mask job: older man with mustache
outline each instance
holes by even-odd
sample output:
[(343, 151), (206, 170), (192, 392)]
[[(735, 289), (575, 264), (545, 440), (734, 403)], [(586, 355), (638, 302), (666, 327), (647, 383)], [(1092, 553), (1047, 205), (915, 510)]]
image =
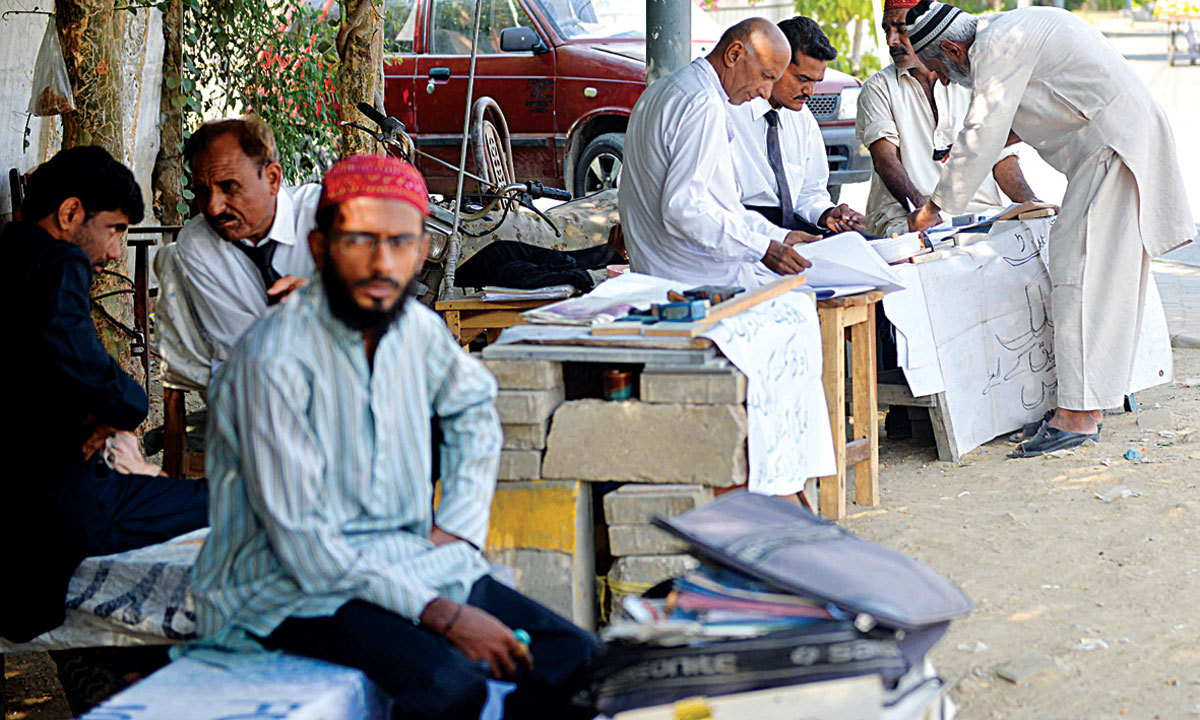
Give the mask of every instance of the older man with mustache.
[[(909, 15), (919, 0), (886, 0), (882, 25), (893, 63), (868, 78), (859, 97), (856, 134), (871, 153), (874, 171), (866, 212), (866, 226), (870, 232), (883, 237), (908, 231), (908, 209), (921, 207), (936, 186), (944, 168), (946, 154), (961, 129), (972, 94), (968, 87), (943, 84), (916, 56), (909, 38)], [(990, 176), (985, 178), (965, 208), (965, 212), (995, 212), (1009, 203), (1037, 199), (1021, 172), (1014, 145), (1002, 151), (994, 162)]]
[(191, 219), (180, 232), (176, 254), (186, 298), (205, 343), (211, 370), (215, 372), (241, 334), (267, 309), (304, 284), (316, 267), (305, 239), (313, 226), (320, 185), (311, 184), (292, 187), (282, 186), (282, 171), (272, 130), (260, 120), (253, 117), (204, 123), (188, 140), (184, 152), (192, 171), (192, 187), (202, 216)]
[(1047, 238), (1058, 389), (1056, 413), (1012, 455), (1029, 458), (1098, 439), (1102, 409), (1120, 406), (1128, 389), (1152, 258), (1189, 241), (1196, 231), (1180, 173), (1173, 135), (1166, 114), (1132, 67), (1092, 25), (1067, 11), (1044, 7), (1029, 7), (978, 18), (950, 5), (922, 0), (910, 14), (909, 37), (920, 59), (944, 81), (973, 88), (973, 98), (938, 185), (923, 206), (910, 215), (910, 227), (920, 230), (933, 224), (942, 208), (956, 213), (966, 206), (1004, 146), (1020, 139), (1037, 149), (1042, 158), (1069, 178), (1061, 213)]

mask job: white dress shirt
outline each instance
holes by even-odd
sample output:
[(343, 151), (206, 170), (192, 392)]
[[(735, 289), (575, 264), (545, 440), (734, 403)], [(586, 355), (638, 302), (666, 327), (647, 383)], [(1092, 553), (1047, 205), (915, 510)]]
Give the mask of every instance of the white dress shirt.
[[(933, 93), (938, 112), (936, 121), (924, 88), (909, 70), (900, 70), (894, 63), (872, 75), (864, 84), (858, 102), (856, 134), (866, 147), (881, 139), (887, 140), (898, 147), (901, 162), (914, 186), (927, 199), (934, 190), (947, 164), (932, 159), (934, 148), (951, 146), (962, 127), (972, 95), (970, 88), (954, 84), (947, 86), (935, 81)], [(880, 235), (907, 231), (907, 211), (893, 196), (877, 173), (873, 173), (866, 211), (866, 223), (869, 233)], [(1009, 203), (990, 172), (963, 211), (981, 213), (1004, 208)], [(992, 165), (1016, 153), (1016, 144), (1002, 150)]]
[[(1098, 153), (1111, 149), (1131, 171), (1137, 184), (1136, 205), (1143, 247), (1154, 258), (1196, 235), (1168, 116), (1132, 67), (1096, 28), (1073, 13), (1056, 8), (1028, 7), (979, 17), (976, 39), (968, 50), (974, 91), (964, 124), (949, 156), (946, 170), (930, 199), (949, 212), (961, 212), (985, 177), (1012, 130), (1051, 166), (1068, 177), (1068, 189), (1076, 174), (1089, 177), (1095, 168), (1087, 165)], [(1091, 232), (1088, 242), (1106, 241), (1102, 232)]]
[[(217, 234), (203, 216), (188, 220), (179, 234), (176, 258), (183, 280), (182, 285), (201, 337), (205, 338), (210, 361), (214, 371), (228, 355), (234, 343), (267, 308), (265, 285), (261, 275), (247, 256)], [(272, 267), (282, 275), (294, 275), (307, 278), (316, 270), (308, 242), (308, 235), (315, 225), (316, 208), (320, 193), (320, 184), (309, 184), (295, 187), (281, 187), (277, 195), (275, 218), (266, 238), (279, 244), (272, 259)]]
[(701, 58), (650, 85), (634, 106), (627, 129), (625, 159), (618, 199), (620, 216), (633, 271), (695, 284), (739, 285), (748, 289), (760, 285), (753, 266), (765, 256), (770, 240), (783, 242), (788, 232), (742, 206), (731, 149), (733, 137), (728, 98), (711, 63)]
[[(795, 214), (817, 226), (822, 214), (834, 206), (827, 189), (829, 172), (827, 155), (819, 126), (807, 105), (799, 112), (778, 108), (780, 148)], [(767, 100), (756, 98), (750, 102), (730, 107), (729, 111), (734, 127), (735, 150), (738, 158), (734, 168), (742, 191), (741, 204), (749, 206), (780, 208), (781, 204), (775, 175), (768, 158), (766, 140), (768, 125), (764, 115), (772, 108)]]
[[(308, 286), (268, 313), (244, 334), (213, 382), (210, 392), (212, 418), (207, 448), (211, 528), (192, 573), (199, 635), (209, 644), (250, 648), (248, 634), (266, 637), (286, 618), (327, 616), (352, 599), (362, 599), (416, 623), (425, 605), (438, 596), (465, 603), (473, 584), (489, 570), (482, 555), (503, 436), (495, 407), (496, 381), (486, 369), (458, 346), (439, 316), (413, 299), (381, 338), (370, 366), (361, 334), (333, 316), (319, 275)], [(443, 428), (440, 505), (433, 511), (430, 416), (439, 416)], [(438, 527), (467, 541), (435, 546), (428, 537), (435, 519)]]

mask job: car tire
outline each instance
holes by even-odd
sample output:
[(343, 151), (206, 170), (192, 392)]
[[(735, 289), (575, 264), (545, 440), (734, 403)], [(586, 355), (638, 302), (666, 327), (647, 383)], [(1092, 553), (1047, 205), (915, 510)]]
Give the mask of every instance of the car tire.
[(587, 145), (577, 161), (574, 174), (573, 195), (578, 198), (606, 189), (618, 187), (620, 170), (622, 166), (625, 137), (624, 133), (606, 133), (596, 137)]

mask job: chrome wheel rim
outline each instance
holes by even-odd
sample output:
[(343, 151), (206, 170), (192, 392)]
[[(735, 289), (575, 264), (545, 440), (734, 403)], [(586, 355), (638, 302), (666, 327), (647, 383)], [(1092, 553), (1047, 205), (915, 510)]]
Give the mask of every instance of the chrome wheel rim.
[(585, 192), (589, 194), (603, 190), (619, 187), (619, 178), (622, 165), (621, 158), (610, 152), (601, 152), (588, 164), (585, 181)]

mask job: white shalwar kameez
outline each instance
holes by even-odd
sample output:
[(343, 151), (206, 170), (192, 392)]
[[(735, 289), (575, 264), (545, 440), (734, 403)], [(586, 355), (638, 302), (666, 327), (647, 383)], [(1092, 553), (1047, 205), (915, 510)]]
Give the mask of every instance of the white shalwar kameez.
[(1048, 238), (1059, 406), (1070, 410), (1094, 410), (1119, 406), (1126, 394), (1142, 315), (1150, 259), (1188, 241), (1196, 234), (1178, 165), (1174, 140), (1166, 115), (1131, 67), (1099, 32), (1079, 17), (1056, 8), (1032, 7), (979, 17), (976, 37), (968, 52), (974, 93), (964, 126), (952, 148), (946, 170), (930, 200), (950, 213), (962, 212), (1004, 148), (1010, 128), (1069, 180), (1061, 212)]

